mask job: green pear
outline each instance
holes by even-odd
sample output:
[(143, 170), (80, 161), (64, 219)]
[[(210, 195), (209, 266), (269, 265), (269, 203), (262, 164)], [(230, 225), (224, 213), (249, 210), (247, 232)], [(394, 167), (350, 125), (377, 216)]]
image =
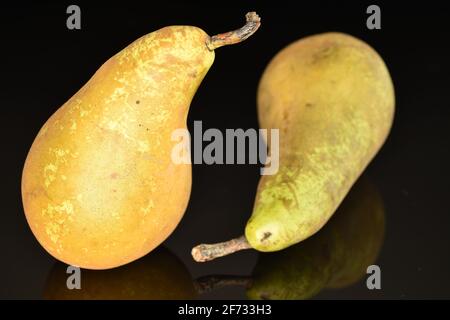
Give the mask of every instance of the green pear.
[[(259, 85), (257, 97), (259, 125), (262, 129), (279, 129), (279, 170), (275, 173), (262, 176), (258, 186), (252, 214), (245, 227), (245, 235), (227, 242), (211, 245), (200, 245), (193, 248), (192, 255), (196, 261), (207, 261), (239, 250), (252, 248), (266, 253), (281, 250), (305, 240), (317, 232), (327, 223), (356, 181), (384, 144), (392, 125), (395, 108), (394, 88), (388, 69), (380, 55), (366, 43), (349, 35), (338, 33), (325, 33), (304, 38), (294, 42), (279, 52), (266, 67)], [(270, 152), (278, 146), (269, 143)]]

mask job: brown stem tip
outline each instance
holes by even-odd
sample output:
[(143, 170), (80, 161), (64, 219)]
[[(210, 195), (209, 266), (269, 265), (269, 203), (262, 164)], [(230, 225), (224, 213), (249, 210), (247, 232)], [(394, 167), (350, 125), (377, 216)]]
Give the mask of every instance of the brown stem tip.
[(209, 50), (213, 50), (222, 46), (235, 44), (241, 42), (245, 40), (255, 33), (261, 24), (261, 20), (259, 16), (254, 12), (250, 12), (246, 14), (246, 24), (239, 29), (225, 33), (220, 34), (213, 36), (209, 38), (206, 44)]
[(228, 241), (214, 244), (201, 244), (193, 248), (191, 252), (194, 260), (198, 262), (204, 262), (212, 260), (216, 258), (228, 255), (238, 251), (252, 248), (245, 237), (246, 236), (242, 236)]

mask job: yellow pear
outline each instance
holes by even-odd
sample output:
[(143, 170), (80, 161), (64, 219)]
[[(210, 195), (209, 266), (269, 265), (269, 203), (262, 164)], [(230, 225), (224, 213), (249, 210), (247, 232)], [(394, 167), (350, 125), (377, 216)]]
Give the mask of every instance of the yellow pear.
[(256, 13), (248, 13), (246, 25), (238, 30), (211, 37), (199, 28), (190, 26), (169, 26), (143, 36), (109, 59), (80, 90), (52, 115), (39, 132), (30, 150), (24, 166), (22, 180), (22, 198), (27, 221), (40, 244), (52, 255), (65, 263), (91, 269), (106, 269), (126, 264), (147, 254), (169, 236), (182, 218), (189, 198), (191, 186), (191, 164), (174, 164), (171, 154), (174, 143), (170, 137), (175, 129), (186, 128), (186, 120), (191, 100), (213, 61), (215, 48), (243, 41), (256, 31), (261, 22)]

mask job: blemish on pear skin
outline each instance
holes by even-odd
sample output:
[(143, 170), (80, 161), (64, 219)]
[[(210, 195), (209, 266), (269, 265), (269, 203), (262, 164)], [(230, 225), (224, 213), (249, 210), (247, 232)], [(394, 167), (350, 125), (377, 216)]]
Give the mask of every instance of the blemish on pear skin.
[(150, 147), (148, 143), (144, 141), (138, 141), (138, 151), (141, 153), (145, 153), (149, 151), (150, 151)]
[(170, 65), (181, 63), (182, 61), (178, 58), (172, 54), (166, 54), (165, 57), (165, 62)]
[(264, 232), (263, 235), (262, 239), (261, 237), (261, 242), (263, 242), (267, 240), (267, 239), (271, 237), (272, 233), (270, 232)]
[(117, 179), (119, 175), (118, 174), (117, 172), (113, 172), (112, 174), (111, 172), (110, 178), (113, 179)]
[(54, 223), (48, 223), (45, 229), (46, 233), (50, 239), (53, 243), (57, 243), (59, 239), (60, 226)]
[(173, 43), (174, 42), (169, 39), (168, 40), (166, 39), (161, 39), (159, 42), (159, 46), (162, 48), (167, 48), (171, 46), (172, 46)]
[(149, 201), (146, 207), (141, 208), (142, 213), (143, 211), (144, 216), (148, 214), (154, 207), (154, 203), (153, 200), (149, 200)]

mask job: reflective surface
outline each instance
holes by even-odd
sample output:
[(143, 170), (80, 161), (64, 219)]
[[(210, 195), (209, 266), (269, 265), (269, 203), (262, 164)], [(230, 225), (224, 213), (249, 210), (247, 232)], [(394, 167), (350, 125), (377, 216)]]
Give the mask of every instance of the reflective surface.
[(326, 288), (343, 288), (348, 287), (359, 281), (366, 273), (366, 269), (376, 261), (384, 236), (384, 209), (380, 195), (367, 178), (363, 177), (355, 185), (334, 216), (320, 232), (308, 240), (277, 253), (261, 253), (250, 276), (230, 275), (209, 275), (193, 280), (185, 265), (168, 250), (162, 247), (139, 260), (123, 267), (104, 271), (81, 270), (82, 288), (79, 290), (68, 290), (67, 281), (72, 272), (67, 273), (67, 265), (57, 262), (51, 270), (46, 283), (43, 296), (47, 299), (188, 299), (201, 298), (205, 295), (221, 288), (239, 286), (245, 288), (247, 299), (303, 299), (312, 298)]
[[(448, 27), (445, 23), (450, 11), (438, 3), (418, 8), (382, 4), (382, 30), (370, 31), (365, 27), (366, 7), (362, 4), (335, 4), (331, 2), (303, 5), (301, 9), (258, 5), (221, 8), (220, 15), (211, 16), (214, 7), (171, 4), (160, 8), (138, 3), (127, 6), (83, 4), (83, 30), (74, 33), (65, 29), (65, 4), (16, 6), (2, 10), (0, 33), (7, 49), (2, 50), (1, 116), (3, 120), (0, 132), (3, 148), (1, 162), (3, 170), (1, 189), (3, 212), (0, 218), (1, 277), (0, 298), (167, 298), (180, 296), (209, 299), (269, 298), (366, 299), (450, 298), (450, 223), (449, 194), (450, 162), (448, 88), (449, 60)], [(141, 35), (162, 26), (181, 23), (197, 25), (213, 34), (242, 24), (242, 14), (254, 8), (263, 18), (263, 25), (256, 35), (245, 44), (217, 51), (215, 64), (194, 99), (188, 121), (191, 130), (194, 120), (203, 120), (203, 128), (257, 128), (255, 97), (258, 80), (269, 59), (286, 44), (306, 35), (332, 30), (348, 32), (370, 43), (386, 61), (395, 83), (397, 106), (393, 129), (385, 145), (366, 171), (370, 192), (358, 191), (357, 184), (346, 200), (348, 210), (341, 209), (325, 228), (311, 239), (276, 254), (262, 254), (249, 250), (203, 264), (194, 263), (189, 250), (198, 243), (222, 241), (240, 235), (251, 212), (259, 175), (259, 167), (254, 165), (194, 165), (191, 200), (182, 222), (160, 250), (134, 263), (115, 270), (100, 272), (83, 271), (86, 291), (66, 293), (64, 268), (45, 252), (32, 235), (25, 220), (20, 198), (20, 176), (26, 154), (37, 132), (47, 118), (82, 85), (107, 58)], [(381, 268), (381, 290), (367, 290), (363, 264), (376, 263)], [(383, 224), (365, 218), (382, 211), (385, 215)], [(364, 212), (353, 220), (351, 212)], [(205, 290), (205, 281), (214, 288)]]
[(81, 270), (81, 289), (68, 290), (67, 281), (74, 284), (69, 277), (73, 272), (67, 273), (67, 265), (59, 262), (55, 263), (50, 272), (45, 285), (43, 296), (46, 299), (69, 300), (76, 299), (80, 300), (93, 299), (109, 300), (113, 299), (118, 300), (130, 299), (137, 300), (172, 299), (192, 299), (196, 297), (195, 289), (189, 272), (185, 266), (175, 255), (162, 246), (148, 255), (123, 267), (100, 271), (92, 270)]

